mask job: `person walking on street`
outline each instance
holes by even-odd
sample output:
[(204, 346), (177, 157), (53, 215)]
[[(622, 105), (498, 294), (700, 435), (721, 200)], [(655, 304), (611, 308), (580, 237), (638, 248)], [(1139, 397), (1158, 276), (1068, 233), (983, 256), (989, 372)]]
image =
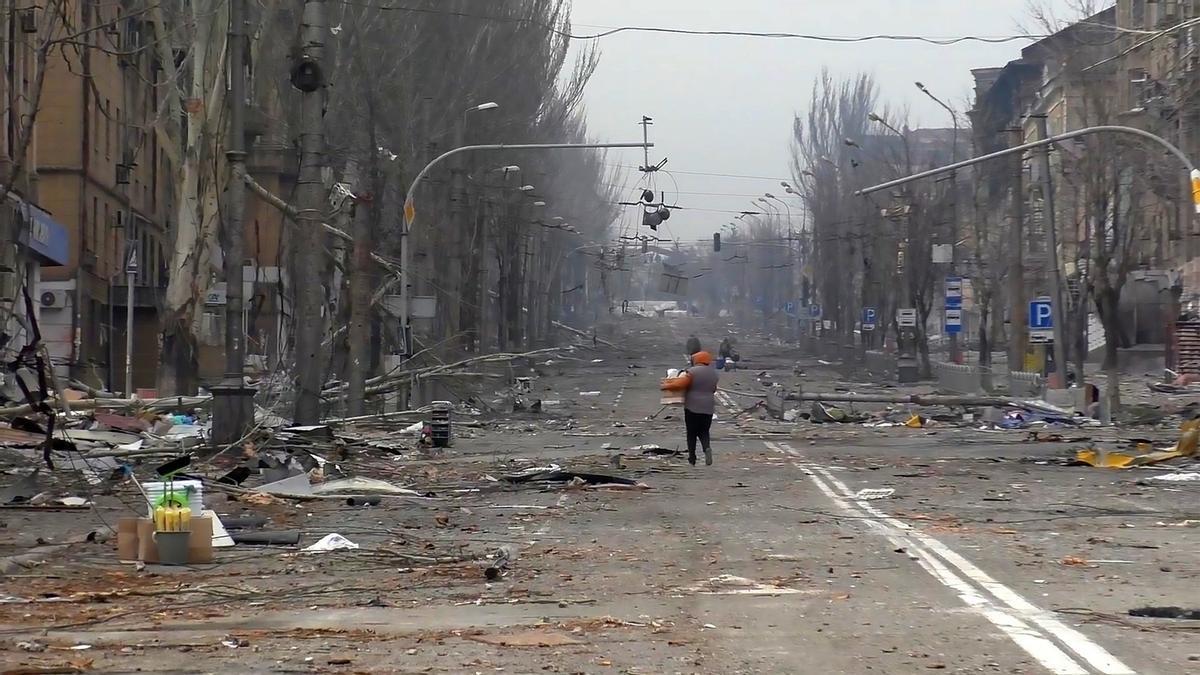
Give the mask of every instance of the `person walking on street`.
[(706, 465), (711, 466), (713, 462), (710, 434), (716, 403), (715, 395), (719, 380), (719, 372), (712, 366), (713, 360), (710, 353), (703, 351), (699, 351), (691, 355), (692, 366), (687, 371), (688, 383), (684, 399), (684, 412), (689, 463), (694, 466), (697, 460), (696, 449), (698, 441), (703, 449)]
[(702, 350), (700, 340), (693, 334), (687, 340), (685, 348), (685, 353), (689, 358)]

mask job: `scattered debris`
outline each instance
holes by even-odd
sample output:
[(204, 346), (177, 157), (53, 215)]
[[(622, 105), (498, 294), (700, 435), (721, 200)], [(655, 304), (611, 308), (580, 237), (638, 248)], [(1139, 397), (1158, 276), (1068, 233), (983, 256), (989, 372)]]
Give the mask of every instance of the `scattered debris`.
[(1128, 610), (1129, 615), (1134, 617), (1179, 619), (1190, 620), (1200, 620), (1200, 609), (1185, 609), (1180, 607), (1172, 606), (1161, 607), (1157, 606), (1150, 606)]
[(280, 545), (293, 546), (298, 544), (301, 534), (299, 530), (282, 530), (278, 531), (249, 531), (230, 533), (231, 540), (237, 544), (268, 546), (276, 546)]
[(586, 644), (583, 641), (569, 635), (562, 633), (535, 629), (518, 633), (499, 635), (488, 635), (484, 634), (466, 635), (464, 637), (471, 640), (494, 646), (509, 647), (556, 647)]
[(516, 551), (511, 545), (503, 545), (494, 552), (488, 565), (485, 569), (485, 578), (489, 581), (494, 581), (500, 578), (506, 570), (509, 564), (516, 559)]
[(1149, 449), (1139, 445), (1140, 454), (1096, 448), (1087, 448), (1076, 452), (1075, 462), (1099, 468), (1127, 468), (1159, 463), (1175, 459), (1194, 456), (1197, 450), (1197, 442), (1200, 437), (1200, 418), (1186, 421), (1182, 424), (1180, 438), (1174, 446), (1159, 451), (1144, 451)]
[(359, 549), (359, 545), (336, 533), (332, 533), (327, 535), (317, 542), (303, 549), (305, 552), (326, 552), (340, 550), (352, 550)]
[(818, 401), (814, 401), (811, 408), (810, 417), (811, 421), (817, 423), (845, 423), (862, 422), (868, 419), (866, 415), (850, 413), (838, 407), (822, 403)]
[(748, 578), (726, 574), (707, 579), (694, 586), (688, 587), (680, 590), (703, 594), (716, 595), (753, 595), (774, 596), (794, 594), (799, 594), (803, 591), (774, 584), (764, 584)]
[(519, 484), (533, 482), (569, 482), (580, 481), (588, 485), (617, 485), (638, 486), (640, 482), (630, 479), (602, 474), (565, 471), (556, 466), (523, 470), (519, 473), (504, 475), (503, 479), (511, 483)]
[(1178, 472), (1174, 473), (1149, 477), (1153, 480), (1176, 482), (1185, 482), (1200, 481), (1200, 472)]
[(421, 496), (420, 492), (411, 489), (399, 487), (385, 481), (360, 477), (354, 477), (325, 482), (321, 485), (311, 486), (311, 492), (316, 495), (339, 494), (371, 494), (409, 496)]

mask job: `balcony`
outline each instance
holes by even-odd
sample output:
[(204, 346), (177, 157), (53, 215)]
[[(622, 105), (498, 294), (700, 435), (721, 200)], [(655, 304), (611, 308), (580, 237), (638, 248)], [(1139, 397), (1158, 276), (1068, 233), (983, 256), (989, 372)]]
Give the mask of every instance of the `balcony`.
[[(141, 309), (145, 308), (154, 309), (160, 307), (165, 295), (165, 286), (153, 286), (135, 281), (134, 288), (134, 307)], [(114, 280), (110, 297), (114, 306), (125, 307), (127, 300), (127, 278), (122, 274), (118, 279)]]

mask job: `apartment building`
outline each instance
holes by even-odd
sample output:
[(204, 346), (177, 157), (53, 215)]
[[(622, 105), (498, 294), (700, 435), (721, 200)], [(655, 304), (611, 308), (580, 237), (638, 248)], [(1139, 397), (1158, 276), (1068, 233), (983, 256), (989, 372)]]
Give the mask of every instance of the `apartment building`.
[(67, 264), (68, 236), (64, 227), (39, 199), (37, 152), (38, 136), (34, 113), (37, 85), (37, 59), (50, 19), (40, 12), (33, 0), (10, 0), (0, 3), (0, 59), (3, 71), (0, 75), (0, 165), (0, 354), (6, 362), (31, 339), (31, 325), (20, 320), (26, 316), (24, 297), (28, 293), (36, 303), (40, 298), (38, 290), (43, 270)]
[(39, 115), (38, 163), (40, 196), (44, 205), (65, 223), (70, 239), (69, 263), (44, 275), (42, 313), (51, 331), (48, 338), (53, 355), (72, 363), (71, 374), (87, 383), (123, 391), (130, 388), (124, 380), (127, 262), (135, 260), (134, 292), (133, 388), (154, 388), (157, 368), (157, 307), (166, 282), (162, 247), (170, 212), (169, 178), (171, 171), (152, 128), (160, 107), (156, 90), (163, 74), (150, 50), (142, 48), (149, 32), (138, 18), (121, 18), (122, 4), (76, 0), (66, 4), (72, 25), (84, 32), (78, 45), (57, 50), (47, 64)]

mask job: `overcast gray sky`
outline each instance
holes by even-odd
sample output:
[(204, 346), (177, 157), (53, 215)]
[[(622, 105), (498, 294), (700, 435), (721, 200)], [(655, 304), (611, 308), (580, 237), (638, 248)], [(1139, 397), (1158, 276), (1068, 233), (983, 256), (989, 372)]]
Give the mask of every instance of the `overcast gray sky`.
[[(601, 61), (586, 93), (590, 134), (607, 141), (641, 140), (639, 121), (643, 114), (654, 117), (652, 162), (668, 156), (667, 166), (678, 183), (679, 204), (696, 210), (676, 211), (665, 230), (684, 240), (709, 237), (735, 215), (716, 211), (742, 211), (766, 191), (779, 195), (779, 179), (787, 179), (792, 115), (805, 109), (814, 79), (824, 65), (837, 76), (866, 71), (876, 74), (883, 100), (895, 107), (909, 106), (912, 126), (950, 126), (948, 114), (914, 88), (917, 80), (959, 110), (965, 109), (972, 88), (971, 68), (1001, 65), (1017, 57), (1028, 41), (991, 44), (973, 42), (947, 46), (891, 41), (839, 44), (803, 40), (623, 33), (600, 39)], [(929, 36), (999, 36), (1019, 34), (1018, 25), (1030, 25), (1026, 0), (575, 0), (572, 16), (575, 34), (597, 32), (597, 28), (636, 25), (708, 30), (773, 31), (827, 35), (910, 34)], [(629, 184), (639, 180), (640, 151), (613, 151), (611, 161), (631, 166)], [(669, 186), (668, 199), (674, 199), (674, 186), (669, 177), (660, 174), (657, 184)], [(1070, 0), (1044, 0), (1065, 15)], [(685, 171), (762, 177), (752, 179), (699, 175)]]

